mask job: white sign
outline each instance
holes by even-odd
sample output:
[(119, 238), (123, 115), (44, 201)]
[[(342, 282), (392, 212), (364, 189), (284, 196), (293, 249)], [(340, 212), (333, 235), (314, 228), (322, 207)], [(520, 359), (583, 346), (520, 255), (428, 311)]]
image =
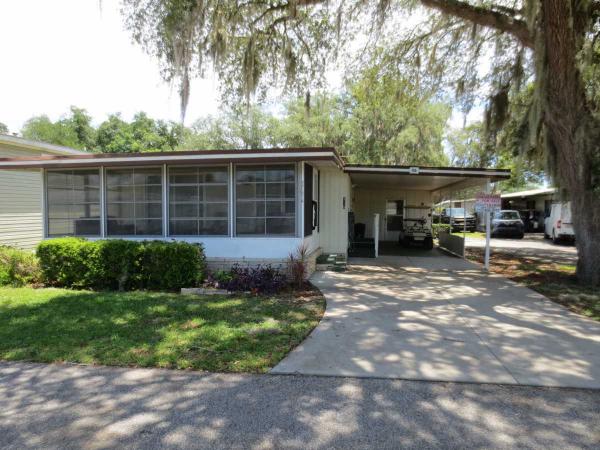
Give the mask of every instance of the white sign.
[(476, 195), (475, 212), (490, 212), (497, 211), (501, 209), (501, 199), (500, 195), (483, 193), (479, 193)]

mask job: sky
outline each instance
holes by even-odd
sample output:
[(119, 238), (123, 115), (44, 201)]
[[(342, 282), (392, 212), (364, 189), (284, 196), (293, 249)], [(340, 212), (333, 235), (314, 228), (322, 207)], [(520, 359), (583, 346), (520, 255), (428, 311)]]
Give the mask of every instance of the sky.
[[(137, 111), (144, 111), (155, 118), (179, 120), (179, 99), (176, 87), (163, 82), (159, 74), (158, 63), (132, 43), (128, 32), (124, 29), (117, 0), (6, 0), (0, 0), (0, 121), (8, 126), (11, 132), (18, 132), (26, 120), (35, 115), (47, 114), (54, 121), (67, 112), (72, 104), (87, 109), (97, 125), (111, 113), (120, 112), (129, 120)], [(217, 113), (219, 108), (217, 89), (218, 83), (214, 78), (193, 81), (186, 123), (191, 122), (203, 115)]]
[[(180, 117), (179, 98), (176, 87), (163, 82), (159, 74), (158, 62), (144, 53), (140, 47), (132, 43), (129, 33), (124, 29), (119, 9), (119, 0), (0, 0), (0, 53), (2, 60), (0, 67), (0, 121), (9, 127), (10, 132), (18, 132), (26, 120), (33, 116), (45, 114), (54, 120), (67, 113), (71, 104), (88, 110), (96, 126), (112, 113), (121, 112), (124, 119), (130, 120), (135, 112), (144, 111), (154, 118), (178, 121)], [(186, 117), (186, 125), (205, 115), (219, 113), (218, 80), (212, 75), (207, 79), (192, 81), (190, 101)], [(455, 113), (450, 121), (451, 126), (458, 127), (462, 125), (462, 115)], [(340, 81), (341, 75), (334, 73), (328, 78)]]

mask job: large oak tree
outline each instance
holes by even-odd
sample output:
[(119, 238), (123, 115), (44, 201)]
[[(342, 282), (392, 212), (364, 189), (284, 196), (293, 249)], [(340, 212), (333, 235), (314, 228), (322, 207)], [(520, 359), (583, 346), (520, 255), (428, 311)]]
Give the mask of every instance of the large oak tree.
[(124, 15), (135, 40), (160, 59), (163, 78), (180, 82), (183, 111), (187, 105), (191, 77), (202, 74), (208, 68), (216, 71), (223, 82), (225, 98), (234, 101), (260, 95), (280, 84), (289, 90), (305, 93), (308, 106), (311, 91), (324, 81), (323, 73), (331, 61), (342, 61), (350, 68), (356, 59), (347, 59), (348, 53), (363, 55), (382, 43), (388, 50), (386, 59), (395, 70), (413, 74), (415, 79), (447, 89), (451, 84), (455, 87), (457, 102), (467, 111), (478, 95), (487, 94), (486, 127), (492, 140), (505, 124), (513, 102), (523, 90), (523, 83), (532, 82), (534, 87), (517, 133), (524, 151), (544, 156), (549, 172), (571, 201), (579, 255), (577, 274), (582, 282), (600, 285), (600, 121), (598, 113), (600, 94), (597, 67), (600, 56), (599, 32), (600, 0), (380, 0), (376, 2), (351, 0), (125, 0)]

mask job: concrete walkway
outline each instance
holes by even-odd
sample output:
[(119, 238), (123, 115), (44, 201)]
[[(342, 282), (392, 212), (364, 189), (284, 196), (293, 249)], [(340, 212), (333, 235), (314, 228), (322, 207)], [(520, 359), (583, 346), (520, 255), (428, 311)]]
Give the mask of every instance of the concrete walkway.
[(600, 430), (600, 391), (370, 379), (327, 377), (216, 374), (179, 371), (0, 362), (0, 448), (5, 449), (220, 449), (425, 449), (493, 448), (498, 449), (597, 449)]
[(536, 293), (503, 278), (484, 274), (476, 266), (457, 258), (443, 256), (434, 258), (404, 257), (381, 257), (377, 260), (355, 260), (349, 271), (341, 273), (325, 272), (317, 273), (311, 281), (322, 290), (327, 300), (327, 309), (323, 320), (305, 341), (273, 369), (273, 373), (291, 373), (372, 377), (573, 387), (600, 388), (600, 323), (574, 314)]

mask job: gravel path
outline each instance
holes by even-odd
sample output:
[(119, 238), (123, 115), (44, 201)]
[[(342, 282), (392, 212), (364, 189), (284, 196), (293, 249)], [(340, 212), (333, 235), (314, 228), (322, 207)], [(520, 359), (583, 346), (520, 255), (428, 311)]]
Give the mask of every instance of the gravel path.
[(596, 448), (600, 438), (600, 391), (373, 379), (296, 376), (203, 374), (191, 372), (2, 362), (0, 366), (0, 449), (153, 448), (313, 448), (510, 448), (555, 449)]

